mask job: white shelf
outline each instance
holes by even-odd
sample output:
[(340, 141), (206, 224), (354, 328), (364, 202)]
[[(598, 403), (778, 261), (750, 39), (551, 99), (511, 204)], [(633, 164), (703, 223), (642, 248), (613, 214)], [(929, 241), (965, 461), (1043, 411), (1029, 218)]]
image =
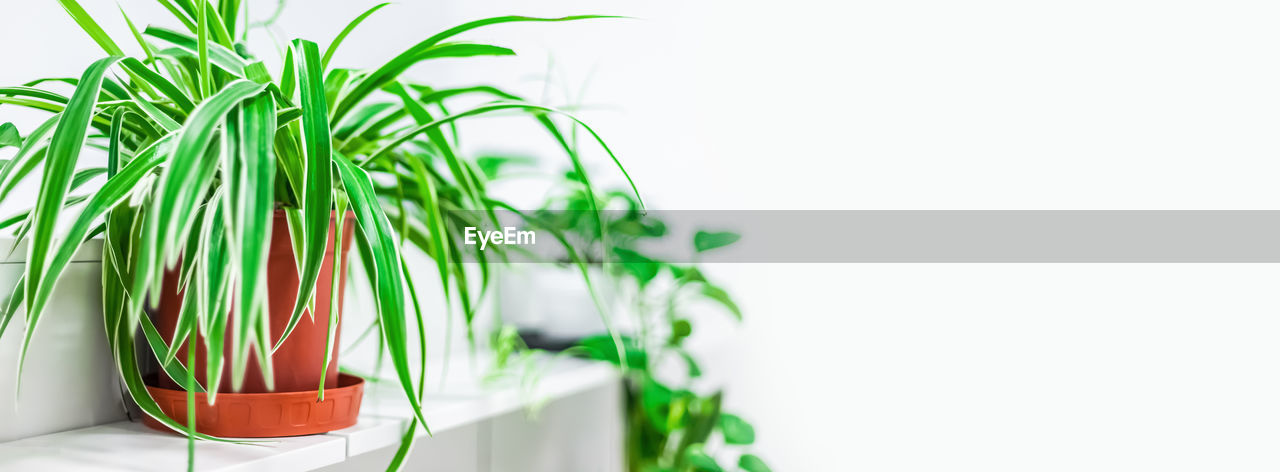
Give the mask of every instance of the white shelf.
[[(0, 470), (59, 471), (63, 470), (92, 471), (164, 471), (183, 470), (187, 461), (187, 440), (181, 436), (154, 431), (139, 423), (123, 421), (104, 425), (41, 436), (0, 444)], [(197, 442), (196, 463), (198, 470), (233, 472), (280, 470), (310, 470), (346, 460), (343, 437), (324, 435), (315, 435), (275, 440), (263, 445), (243, 445), (202, 441)]]
[[(525, 391), (515, 385), (491, 386), (487, 388), (474, 381), (474, 377), (461, 373), (453, 374), (454, 381), (441, 391), (429, 393), (423, 407), (423, 414), (434, 435), (518, 410), (539, 402), (558, 399), (617, 381), (619, 376), (610, 365), (573, 359), (562, 359), (555, 362), (538, 381), (533, 391)], [(398, 385), (384, 382), (367, 386), (359, 422), (354, 426), (328, 433), (347, 438), (347, 455), (352, 456), (398, 444), (412, 416), (412, 411)], [(420, 429), (418, 434), (425, 437), (425, 431)]]
[[(247, 445), (197, 441), (196, 470), (215, 472), (304, 471), (342, 462), (349, 457), (398, 444), (413, 413), (397, 384), (385, 382), (367, 384), (359, 420), (355, 426), (326, 434), (278, 439), (265, 443)], [(187, 440), (179, 435), (157, 432), (139, 424), (126, 421), (24, 439), (0, 444), (0, 470), (26, 470), (129, 471), (134, 472), (183, 470), (187, 460)], [(483, 386), (464, 373), (453, 374), (459, 378), (437, 393), (428, 393), (422, 413), (435, 434), (482, 421), (545, 401), (550, 401), (619, 381), (615, 370), (609, 365), (573, 359), (556, 360), (530, 393), (515, 385)]]

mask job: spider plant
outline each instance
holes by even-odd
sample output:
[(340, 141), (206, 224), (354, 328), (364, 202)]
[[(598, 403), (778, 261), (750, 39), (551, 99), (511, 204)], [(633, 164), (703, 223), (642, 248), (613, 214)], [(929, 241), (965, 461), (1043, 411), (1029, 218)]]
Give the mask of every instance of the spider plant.
[[(196, 433), (193, 414), (185, 426), (165, 416), (146, 390), (135, 342), (147, 345), (164, 373), (188, 388), (188, 412), (198, 391), (206, 391), (211, 404), (222, 380), (224, 339), (230, 334), (231, 384), (238, 389), (250, 361), (270, 373), (273, 364), (269, 355), (303, 318), (312, 302), (336, 304), (338, 299), (314, 300), (317, 284), (337, 284), (342, 269), (329, 281), (320, 279), (332, 214), (354, 213), (356, 259), (375, 297), (378, 331), (405, 396), (416, 414), (390, 467), (400, 468), (419, 426), (427, 427), (421, 413), (425, 359), (424, 316), (401, 251), (423, 250), (435, 260), (441, 290), (471, 318), (475, 299), (488, 285), (489, 268), (483, 252), (470, 255), (480, 261), (479, 281), (471, 280), (463, 264), (462, 227), (477, 225), (468, 215), (489, 214), (506, 204), (488, 197), (482, 172), (458, 151), (457, 121), (495, 112), (516, 112), (529, 116), (562, 146), (584, 186), (591, 187), (577, 152), (566, 142), (564, 126), (587, 130), (620, 168), (621, 164), (597, 134), (575, 117), (486, 85), (442, 90), (400, 77), (412, 65), (437, 59), (513, 55), (511, 48), (457, 41), (453, 38), (476, 28), (515, 22), (553, 22), (605, 17), (538, 18), (507, 16), (472, 21), (432, 35), (374, 69), (348, 69), (332, 65), (334, 53), (363, 20), (387, 4), (376, 5), (350, 22), (327, 46), (295, 38), (283, 52), (283, 68), (274, 74), (243, 44), (250, 24), (240, 0), (157, 0), (180, 26), (174, 29), (152, 26), (140, 30), (124, 16), (140, 54), (131, 56), (74, 0), (57, 0), (106, 55), (76, 79), (48, 78), (0, 89), (0, 103), (51, 112), (52, 116), (23, 137), (11, 126), (0, 127), (0, 144), (18, 148), (10, 160), (0, 162), (0, 201), (25, 179), (40, 178), (35, 206), (0, 223), (0, 229), (16, 227), (17, 239), (28, 243), (25, 275), (0, 309), (0, 333), (19, 312), (25, 313), (25, 332), (19, 359), (24, 359), (55, 286), (73, 256), (90, 238), (103, 237), (102, 304), (108, 341), (129, 394), (145, 413), (192, 439), (222, 440)], [(275, 211), (286, 214), (301, 284), (288, 327), (274, 345), (268, 324), (265, 261)], [(145, 311), (156, 303), (166, 273), (178, 273), (187, 299), (171, 344), (163, 340)], [(188, 349), (187, 365), (175, 360), (177, 346), (203, 334), (209, 363), (206, 386), (189, 371), (196, 348)], [(491, 101), (457, 111), (454, 98), (481, 96)], [(326, 362), (332, 357), (337, 316), (331, 316)], [(105, 166), (90, 166), (84, 156), (105, 152)], [(89, 182), (102, 175), (106, 181), (97, 189)]]

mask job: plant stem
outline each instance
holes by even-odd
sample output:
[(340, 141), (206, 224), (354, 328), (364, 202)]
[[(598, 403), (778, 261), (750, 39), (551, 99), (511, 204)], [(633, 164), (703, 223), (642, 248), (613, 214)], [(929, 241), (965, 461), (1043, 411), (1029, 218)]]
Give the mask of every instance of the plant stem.
[[(187, 444), (188, 453), (187, 468), (188, 472), (193, 472), (195, 463), (195, 386), (196, 382), (194, 374), (195, 362), (195, 342), (188, 341), (187, 352), (187, 383), (186, 387), (187, 393), (187, 421), (188, 425)], [(195, 340), (194, 332), (189, 340)]]

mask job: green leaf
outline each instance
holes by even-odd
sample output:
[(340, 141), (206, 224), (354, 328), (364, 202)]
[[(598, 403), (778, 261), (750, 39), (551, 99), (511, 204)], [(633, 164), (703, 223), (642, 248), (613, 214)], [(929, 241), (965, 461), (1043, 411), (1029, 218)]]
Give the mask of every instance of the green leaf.
[(200, 9), (197, 15), (197, 39), (196, 43), (199, 85), (200, 97), (209, 97), (212, 93), (212, 74), (208, 51), (209, 38), (208, 25), (210, 21), (207, 14), (207, 9)]
[[(110, 331), (109, 338), (117, 368), (133, 400), (138, 404), (142, 411), (172, 430), (182, 434), (189, 434), (185, 427), (167, 416), (147, 390), (136, 356), (133, 334), (135, 327), (124, 321), (128, 316), (117, 310), (104, 312), (105, 324)], [(191, 433), (194, 437), (205, 440), (227, 443), (243, 444), (246, 442), (217, 438), (200, 433)], [(109, 272), (112, 268), (110, 264), (104, 264), (104, 280), (112, 280)], [(118, 290), (118, 285), (113, 285), (108, 292)]]
[(690, 394), (685, 405), (685, 412), (686, 418), (683, 434), (679, 436), (679, 442), (675, 450), (699, 451), (710, 437), (715, 428), (717, 419), (719, 415), (723, 396), (721, 391), (707, 397), (697, 397)]
[(401, 256), (395, 235), (391, 231), (389, 222), (378, 201), (368, 174), (341, 155), (335, 155), (335, 162), (345, 189), (350, 199), (357, 223), (357, 241), (362, 248), (362, 253), (370, 255), (377, 304), (379, 324), (396, 373), (415, 413), (415, 418), (425, 426), (426, 422), (421, 412), (421, 405), (414, 394), (413, 381), (409, 369), (407, 345), (408, 341), (405, 319), (404, 279), (401, 264)]
[(439, 196), (433, 178), (429, 176), (425, 163), (415, 156), (411, 156), (407, 160), (412, 170), (419, 192), (420, 204), (427, 214), (427, 227), (431, 240), (430, 248), (437, 264), (437, 268), (442, 284), (442, 290), (447, 302), (449, 301), (448, 279), (449, 275), (450, 252), (446, 243), (449, 238), (444, 219), (441, 213)]
[(753, 426), (736, 415), (722, 413), (719, 417), (718, 425), (722, 432), (726, 443), (734, 445), (749, 445), (755, 442), (755, 434)]
[[(438, 102), (457, 94), (478, 93), (493, 95), (501, 100), (520, 102), (515, 104), (498, 104), (499, 107), (520, 108), (531, 113), (568, 154), (574, 168), (568, 178), (581, 183), (585, 188), (585, 194), (594, 195), (586, 172), (577, 155), (576, 144), (570, 143), (553, 120), (546, 114), (555, 114), (566, 116), (591, 134), (600, 146), (604, 149), (627, 180), (636, 198), (632, 207), (636, 210), (643, 212), (644, 205), (636, 187), (629, 174), (607, 145), (593, 129), (581, 120), (567, 113), (551, 108), (528, 104), (517, 96), (491, 86), (478, 86), (436, 91), (424, 86), (414, 86), (425, 94), (421, 101), (429, 103)], [(587, 198), (589, 209), (595, 215), (601, 234), (605, 234), (603, 224), (600, 220), (594, 198)], [(479, 109), (458, 114), (459, 118), (469, 113), (483, 113), (488, 111)], [(382, 147), (382, 150), (394, 148), (395, 143)], [(665, 228), (653, 228), (660, 233), (665, 232)], [(440, 107), (444, 108), (443, 103), (438, 103)]]
[(688, 320), (682, 319), (677, 319), (672, 321), (671, 330), (671, 339), (669, 342), (670, 345), (677, 345), (684, 339), (691, 335), (692, 331), (692, 325)]
[(234, 36), (240, 9), (241, 0), (220, 0), (218, 3), (218, 9), (219, 17), (227, 32), (229, 37)]
[(350, 69), (340, 69), (329, 70), (323, 81), (324, 85), (326, 102), (330, 107), (330, 111), (332, 111), (332, 106), (338, 102), (340, 93), (345, 90), (349, 80), (351, 80), (356, 72)]
[(691, 354), (683, 349), (679, 349), (678, 352), (681, 357), (685, 361), (689, 377), (694, 378), (698, 378), (702, 376), (702, 372), (696, 360)]
[(704, 283), (702, 287), (702, 295), (710, 299), (719, 303), (729, 310), (737, 320), (742, 321), (742, 313), (737, 304), (733, 301), (725, 290), (709, 283)]
[(738, 464), (740, 468), (747, 472), (772, 472), (771, 468), (769, 468), (763, 460), (752, 454), (744, 454), (740, 456)]
[[(206, 380), (212, 393), (207, 399), (210, 404), (214, 402), (221, 380), (225, 359), (224, 352), (228, 305), (229, 276), (236, 270), (238, 260), (233, 261), (229, 244), (236, 244), (229, 235), (227, 220), (234, 218), (225, 197), (228, 187), (218, 189), (207, 204), (198, 230), (193, 232), (193, 236), (198, 235), (197, 250), (187, 250), (188, 257), (197, 260), (196, 272), (192, 274), (195, 279), (195, 298), (188, 291), (187, 299), (196, 298), (195, 315), (206, 334)], [(233, 313), (235, 319), (229, 323), (236, 325), (238, 330), (233, 344), (232, 385), (237, 392), (242, 385), (248, 349), (256, 345), (263, 379), (268, 390), (273, 389), (273, 368), (270, 357), (261, 354), (270, 341), (250, 335), (256, 327), (264, 323), (262, 310), (246, 310)], [(225, 149), (222, 155), (236, 154), (234, 148), (239, 144), (242, 121), (230, 119), (223, 142)], [(189, 329), (198, 323), (192, 322)]]
[[(209, 25), (212, 26), (213, 39), (220, 45), (228, 48), (232, 47), (232, 35), (227, 25), (220, 21), (220, 14), (215, 8), (214, 4), (207, 0), (194, 0), (203, 4), (204, 8), (204, 14), (209, 20)], [(239, 3), (239, 0), (221, 0), (217, 3), (221, 5), (231, 2)]]
[(19, 86), (17, 87), (4, 87), (0, 88), (0, 95), (11, 96), (18, 96), (35, 98), (65, 105), (70, 99), (62, 95), (33, 87)]
[(390, 5), (390, 2), (386, 2), (374, 6), (352, 20), (335, 38), (325, 52), (321, 60), (322, 68), (327, 68), (333, 55), (341, 44), (350, 33), (368, 17), (385, 6)]
[(154, 57), (151, 46), (146, 42), (141, 33), (124, 10), (122, 6), (118, 4), (118, 8), (129, 29), (135, 40), (143, 50), (148, 62), (153, 62), (155, 58)]
[[(183, 384), (190, 373), (183, 364), (171, 358), (166, 359), (166, 352), (171, 351), (170, 345), (166, 344), (161, 335), (155, 327), (149, 317), (144, 316), (139, 318), (143, 332), (149, 347), (156, 357), (166, 375), (176, 383)], [(194, 385), (198, 392), (205, 392), (204, 388), (198, 384)], [(178, 338), (174, 338), (175, 345), (181, 342)]]
[(106, 170), (109, 178), (114, 176), (119, 172), (120, 166), (121, 130), (126, 114), (131, 113), (127, 109), (119, 108), (113, 115), (108, 137), (109, 141), (108, 148), (108, 158)]
[(382, 88), (395, 80), (406, 70), (413, 65), (426, 60), (442, 58), (458, 58), (462, 57), (515, 55), (514, 51), (501, 47), (481, 44), (459, 43), (444, 43), (418, 48), (412, 48), (363, 78), (352, 89), (338, 104), (333, 115), (335, 122), (341, 123), (342, 118), (371, 93)]
[[(283, 175), (284, 180), (277, 180), (277, 198), (288, 210), (295, 210), (300, 203), (303, 190), (305, 169), (303, 151), (297, 138), (300, 134), (300, 124), (296, 120), (282, 126), (276, 136), (274, 144), (276, 149), (278, 167)], [(299, 244), (303, 241), (300, 235), (290, 235), (299, 237), (291, 239), (291, 243)], [(291, 220), (291, 231), (295, 229)], [(301, 216), (297, 216), (298, 224)], [(290, 211), (291, 215), (298, 212)]]
[(672, 273), (673, 277), (678, 278), (678, 283), (683, 284), (698, 282), (706, 282), (705, 277), (698, 268), (693, 266), (681, 267), (670, 263), (667, 267)]
[[(240, 129), (239, 149), (235, 152), (240, 162), (235, 169), (229, 196), (232, 201), (231, 225), (232, 257), (236, 259), (237, 277), (235, 311), (248, 324), (263, 317), (267, 299), (267, 281), (265, 275), (272, 232), (276, 162), (273, 151), (273, 144), (276, 127), (274, 103), (270, 96), (261, 95), (247, 101), (237, 112)], [(209, 343), (211, 348), (222, 345), (221, 328), (225, 322), (225, 313), (214, 313), (216, 326), (211, 331)], [(211, 389), (216, 390), (217, 382), (210, 376)]]
[(669, 423), (670, 415), (670, 407), (673, 400), (677, 395), (669, 388), (658, 382), (650, 376), (645, 375), (640, 386), (640, 403), (647, 419), (653, 427), (665, 433), (670, 431)]
[(122, 50), (88, 14), (75, 0), (58, 0), (59, 3), (84, 31), (110, 56), (125, 56)]
[(642, 287), (646, 285), (654, 279), (658, 273), (661, 266), (658, 262), (629, 249), (614, 247), (613, 251), (626, 271), (636, 278), (638, 283)]
[(45, 157), (45, 147), (47, 139), (56, 127), (61, 117), (61, 113), (54, 115), (35, 129), (24, 141), (22, 145), (12, 159), (0, 167), (0, 201), (4, 201), (13, 188), (27, 176)]
[(282, 68), (280, 88), (282, 96), (287, 100), (292, 99), (297, 85), (297, 75), (293, 48), (288, 48), (285, 52), (284, 62)]
[(23, 141), (16, 127), (11, 123), (0, 124), (0, 148), (12, 146), (15, 147), (21, 147)]
[[(617, 347), (612, 336), (606, 335), (597, 335), (584, 338), (577, 344), (583, 348), (587, 357), (592, 359), (606, 361), (616, 365), (621, 365)], [(635, 338), (628, 336), (621, 336), (625, 351), (628, 368), (640, 370), (647, 368), (647, 353)]]
[[(195, 24), (191, 17), (187, 12), (178, 9), (171, 0), (158, 0), (163, 6), (191, 32), (195, 32)], [(183, 0), (177, 0), (183, 3), (184, 7), (189, 5), (189, 1)]]
[(723, 470), (714, 459), (708, 455), (699, 447), (691, 447), (686, 451), (685, 458), (686, 461), (693, 471), (700, 472), (722, 472)]
[(106, 70), (118, 61), (119, 57), (109, 57), (96, 62), (86, 70), (64, 112), (60, 117), (48, 149), (43, 177), (31, 219), (32, 237), (28, 253), (26, 297), (30, 302), (27, 317), (27, 330), (19, 356), (19, 379), (23, 362), (38, 320), (43, 311), (43, 301), (36, 296), (47, 269), (48, 257), (54, 242), (54, 233), (58, 218), (67, 195), (79, 156), (87, 137), (87, 129), (92, 119)]
[(405, 460), (407, 459), (410, 452), (415, 441), (416, 435), (417, 422), (412, 422), (402, 436), (400, 444), (387, 468), (388, 471), (399, 471), (403, 470)]
[(20, 276), (11, 291), (8, 297), (0, 300), (0, 338), (2, 338), (10, 322), (19, 309), (24, 300), (24, 276)]
[[(176, 261), (180, 242), (185, 241), (193, 220), (191, 209), (196, 207), (197, 199), (202, 197), (212, 177), (218, 160), (206, 158), (215, 133), (225, 116), (238, 104), (261, 93), (265, 89), (264, 85), (244, 80), (236, 80), (202, 103), (190, 116), (179, 133), (178, 140), (160, 181), (157, 202), (153, 206), (155, 222), (167, 222), (153, 240), (159, 243), (164, 262), (170, 266)], [(154, 234), (162, 225), (150, 225)]]
[(148, 68), (135, 58), (124, 58), (121, 62), (121, 66), (127, 70), (140, 81), (154, 88), (171, 101), (184, 112), (189, 113), (196, 107), (186, 94), (169, 80)]
[[(465, 23), (432, 36), (414, 45), (371, 73), (354, 88), (338, 105), (333, 116), (334, 122), (341, 122), (343, 117), (370, 94), (396, 79), (399, 75), (413, 65), (423, 60), (438, 57), (463, 57), (484, 54), (504, 54), (508, 53), (492, 46), (474, 45), (463, 45), (457, 48), (449, 48), (440, 43), (449, 38), (470, 30), (490, 25), (514, 22), (554, 22), (617, 17), (594, 15), (583, 15), (558, 18), (541, 18), (517, 16), (506, 16), (483, 19)], [(464, 46), (480, 46), (476, 48), (468, 48)]]
[[(217, 43), (207, 43), (207, 52), (210, 62), (225, 71), (237, 77), (244, 77), (244, 68), (248, 65), (242, 58), (232, 51)], [(144, 34), (173, 44), (197, 61), (199, 57), (199, 40), (195, 37), (163, 28), (153, 26), (149, 26), (144, 30)]]
[[(193, 255), (183, 261), (183, 270), (179, 272), (181, 281), (179, 285), (186, 290), (185, 294), (178, 308), (178, 315), (171, 338), (172, 342), (164, 353), (159, 351), (158, 355), (163, 356), (160, 360), (162, 364), (174, 361), (188, 336), (194, 331), (195, 325), (201, 322), (201, 314), (197, 313), (204, 304), (207, 297), (206, 281), (202, 278), (195, 283), (190, 283), (190, 276), (197, 266), (204, 267), (203, 260), (195, 255), (198, 249), (192, 247), (187, 253)], [(174, 377), (174, 383), (183, 384), (184, 379), (180, 377)], [(193, 238), (193, 247), (196, 241), (207, 242), (207, 238)]]
[(533, 168), (538, 162), (536, 158), (527, 156), (482, 156), (476, 159), (476, 164), (480, 169), (486, 178), (492, 180), (498, 178), (501, 174), (502, 170), (510, 166), (523, 166), (527, 168)]
[[(522, 102), (500, 102), (479, 106), (469, 110), (450, 115), (408, 130), (396, 138), (386, 143), (361, 163), (361, 167), (367, 167), (400, 146), (412, 139), (417, 135), (464, 118), (504, 110), (516, 109), (561, 115), (567, 117), (587, 131), (612, 160), (627, 180), (639, 203), (643, 208), (643, 202), (632, 179), (610, 147), (596, 131), (579, 118), (554, 108)], [(585, 176), (582, 166), (572, 148), (555, 128), (546, 115), (534, 114), (539, 120), (568, 151), (576, 169), (580, 176)]]
[(301, 262), (299, 292), (288, 325), (276, 345), (277, 350), (292, 331), (306, 308), (313, 303), (314, 295), (325, 256), (332, 213), (332, 141), (318, 49), (315, 43), (303, 40), (295, 40), (293, 44), (297, 67), (303, 115), (301, 119), (303, 136), (306, 177), (303, 193), (303, 255)]
[[(166, 133), (178, 130), (182, 126), (171, 118), (149, 101), (142, 97), (136, 92), (131, 89), (126, 89), (133, 103), (145, 115), (160, 126)], [(117, 108), (117, 112), (127, 110), (125, 107)], [(115, 128), (117, 124), (114, 120), (111, 127)]]
[(266, 66), (262, 61), (255, 61), (246, 65), (245, 74), (245, 78), (252, 81), (263, 84), (269, 84), (270, 89), (272, 85), (272, 78), (269, 71)]
[(732, 244), (740, 239), (741, 235), (731, 232), (716, 232), (698, 231), (694, 237), (694, 245), (696, 252), (703, 252)]
[(333, 357), (335, 350), (335, 340), (338, 334), (342, 279), (345, 272), (343, 247), (347, 208), (347, 200), (344, 195), (340, 195), (339, 189), (334, 189), (336, 205), (333, 246), (333, 260), (329, 283), (330, 294), (328, 302), (329, 306), (329, 316), (324, 355), (324, 361), (321, 365), (317, 401), (323, 401), (328, 367), (334, 361)]
[[(439, 127), (432, 127), (424, 130), (431, 142), (439, 153), (443, 156), (461, 191), (473, 202), (479, 203), (479, 196), (477, 190), (477, 184), (465, 170), (464, 166), (453, 151)], [(433, 120), (432, 115), (419, 103), (412, 98), (402, 84), (396, 82), (387, 87), (391, 92), (399, 96), (407, 109), (419, 125), (430, 124)]]
[[(97, 218), (128, 197), (143, 178), (160, 165), (163, 161), (157, 150), (169, 141), (165, 138), (146, 149), (121, 169), (119, 173), (107, 180), (99, 191), (92, 196), (68, 229), (66, 235), (49, 260), (49, 264), (41, 275), (42, 279), (37, 285), (38, 289), (34, 296), (28, 294), (29, 319), (32, 311), (42, 312), (52, 292), (55, 283), (89, 235)], [(36, 272), (28, 271), (28, 276), (35, 276)]]

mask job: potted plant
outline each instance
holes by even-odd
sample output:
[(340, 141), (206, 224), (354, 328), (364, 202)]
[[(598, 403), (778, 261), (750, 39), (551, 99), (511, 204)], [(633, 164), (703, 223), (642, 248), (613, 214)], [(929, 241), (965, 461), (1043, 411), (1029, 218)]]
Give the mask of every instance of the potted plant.
[[(539, 210), (520, 214), (530, 225), (550, 231), (565, 243), (565, 256), (554, 262), (576, 267), (584, 274), (594, 270), (606, 277), (589, 277), (583, 291), (599, 306), (598, 279), (608, 279), (612, 298), (626, 315), (614, 317), (613, 322), (629, 321), (629, 325), (573, 340), (542, 335), (548, 326), (562, 321), (549, 315), (536, 330), (510, 323), (499, 328), (493, 337), (498, 355), (495, 376), (510, 370), (521, 370), (536, 380), (536, 363), (515, 361), (532, 359), (537, 351), (557, 351), (612, 363), (622, 371), (626, 382), (626, 452), (629, 472), (715, 472), (724, 470), (719, 461), (727, 454), (713, 454), (713, 445), (724, 444), (740, 469), (750, 472), (769, 472), (766, 462), (746, 449), (754, 442), (755, 430), (743, 417), (721, 411), (723, 392), (694, 388), (703, 373), (694, 353), (685, 346), (695, 327), (690, 304), (700, 300), (720, 305), (740, 322), (742, 311), (724, 288), (708, 279), (695, 263), (666, 262), (646, 253), (645, 243), (669, 243), (668, 224), (656, 215), (646, 212), (640, 202), (625, 191), (617, 190), (598, 195), (571, 173)], [(727, 231), (698, 231), (693, 235), (692, 254), (696, 255), (733, 244), (741, 236)], [(500, 305), (505, 322), (511, 311), (529, 310), (528, 305), (511, 299)]]
[[(703, 374), (695, 355), (684, 345), (696, 328), (688, 304), (697, 299), (707, 300), (721, 305), (737, 320), (741, 320), (741, 311), (726, 290), (709, 280), (696, 265), (664, 262), (649, 256), (625, 241), (610, 248), (619, 262), (612, 274), (629, 285), (628, 298), (636, 327), (621, 338), (625, 357), (619, 357), (615, 336), (599, 335), (583, 339), (575, 350), (590, 358), (606, 361), (619, 366), (626, 377), (627, 430), (626, 445), (628, 470), (635, 472), (663, 471), (682, 472), (716, 472), (724, 470), (719, 461), (727, 455), (713, 453), (713, 445), (724, 444), (740, 469), (750, 472), (766, 472), (770, 469), (763, 460), (746, 449), (755, 441), (754, 427), (739, 416), (722, 411), (723, 391), (706, 392), (694, 387)], [(739, 237), (735, 233), (698, 231), (693, 238), (694, 254), (733, 244)]]
[[(736, 451), (737, 468), (751, 472), (771, 470), (761, 458), (744, 449), (754, 442), (754, 428), (739, 416), (721, 411), (722, 391), (703, 393), (693, 387), (703, 373), (693, 353), (684, 346), (695, 327), (689, 304), (700, 298), (723, 306), (738, 321), (742, 312), (726, 290), (708, 279), (696, 265), (666, 262), (644, 253), (644, 242), (659, 242), (670, 237), (666, 223), (655, 215), (645, 212), (639, 202), (623, 191), (606, 192), (593, 207), (585, 202), (593, 194), (581, 188), (565, 197), (553, 198), (530, 218), (542, 227), (555, 228), (577, 248), (586, 248), (597, 264), (613, 283), (613, 294), (624, 309), (630, 324), (621, 333), (601, 333), (583, 338), (566, 352), (612, 363), (620, 368), (626, 380), (627, 433), (626, 437), (627, 467), (632, 472), (668, 471), (679, 472), (719, 471), (724, 469), (709, 449), (713, 437)], [(740, 237), (732, 232), (697, 231), (693, 238), (693, 255), (734, 244)], [(586, 208), (607, 208), (604, 225), (590, 224)], [(528, 345), (517, 338), (506, 343), (522, 347)], [(671, 368), (673, 362), (682, 368)]]
[[(462, 228), (504, 203), (489, 197), (475, 164), (457, 154), (455, 121), (498, 111), (522, 111), (563, 145), (560, 116), (589, 131), (617, 163), (597, 134), (576, 118), (486, 85), (442, 90), (400, 79), (411, 65), (434, 59), (515, 54), (504, 47), (455, 41), (469, 30), (502, 23), (564, 21), (601, 17), (536, 18), (509, 16), (468, 22), (426, 38), (377, 68), (359, 70), (334, 67), (330, 60), (345, 38), (384, 3), (357, 17), (324, 48), (303, 38), (290, 42), (280, 72), (274, 74), (242, 44), (247, 27), (239, 1), (159, 0), (182, 28), (129, 27), (142, 55), (130, 57), (75, 0), (58, 0), (73, 19), (107, 53), (75, 80), (44, 79), (0, 90), (0, 102), (54, 113), (24, 137), (4, 134), (20, 148), (0, 169), (0, 200), (21, 180), (39, 177), (39, 191), (33, 208), (9, 221), (28, 248), (23, 278), (0, 308), (0, 318), (25, 318), (20, 364), (49, 305), (51, 293), (73, 255), (90, 239), (102, 237), (102, 307), (108, 343), (129, 395), (155, 424), (199, 439), (308, 434), (353, 423), (360, 399), (360, 379), (336, 375), (336, 345), (347, 262), (360, 266), (375, 297), (379, 333), (404, 394), (417, 414), (391, 467), (399, 468), (420, 425), (425, 353), (424, 315), (400, 253), (408, 247), (427, 252), (436, 262), (443, 291), (470, 315), (473, 294), (489, 283), (485, 254), (472, 254), (480, 263), (480, 281), (470, 281), (463, 264)], [(239, 402), (274, 402), (307, 408), (309, 421), (301, 428), (285, 423), (258, 431), (220, 406)], [(134, 343), (146, 345), (162, 372), (153, 382), (147, 379)], [(450, 113), (449, 100), (476, 94), (494, 101)], [(84, 168), (80, 157), (96, 147), (106, 152), (106, 166)], [(576, 152), (563, 146), (585, 186), (591, 185)], [(107, 177), (100, 189), (85, 184), (98, 174)], [(71, 86), (69, 96), (55, 91), (59, 81)]]

